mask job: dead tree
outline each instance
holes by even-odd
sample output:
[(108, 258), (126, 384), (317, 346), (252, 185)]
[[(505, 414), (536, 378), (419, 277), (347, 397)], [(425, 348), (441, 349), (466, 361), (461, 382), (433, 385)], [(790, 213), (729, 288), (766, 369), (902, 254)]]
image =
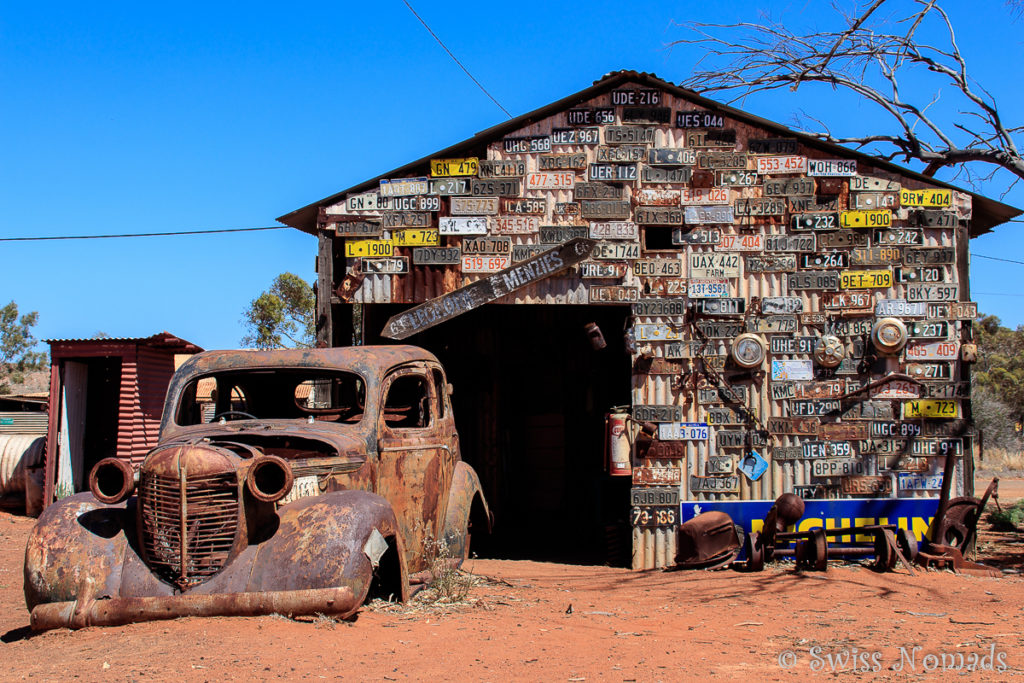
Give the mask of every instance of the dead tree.
[[(692, 22), (685, 25), (698, 35), (672, 43), (696, 45), (706, 52), (691, 77), (680, 84), (701, 93), (727, 93), (732, 104), (755, 92), (783, 89), (794, 91), (804, 85), (823, 84), (837, 90), (846, 90), (881, 108), (896, 123), (893, 133), (837, 137), (822, 121), (805, 114), (816, 130), (807, 131), (829, 142), (850, 145), (885, 159), (924, 163), (926, 176), (951, 166), (957, 175), (973, 184), (989, 179), (1001, 168), (1017, 176), (1009, 186), (1024, 178), (1024, 162), (1013, 137), (1023, 129), (1005, 124), (993, 95), (968, 75), (968, 67), (958, 45), (951, 19), (935, 0), (870, 0), (850, 15), (833, 6), (845, 25), (838, 31), (798, 35), (780, 23), (766, 19), (761, 23), (713, 24)], [(927, 102), (904, 96), (900, 83), (914, 83), (913, 91), (920, 92), (924, 77), (931, 79), (933, 96)], [(924, 33), (943, 37), (938, 46), (922, 42)], [(940, 98), (940, 88), (953, 86), (953, 95)], [(970, 170), (987, 164), (985, 175)]]

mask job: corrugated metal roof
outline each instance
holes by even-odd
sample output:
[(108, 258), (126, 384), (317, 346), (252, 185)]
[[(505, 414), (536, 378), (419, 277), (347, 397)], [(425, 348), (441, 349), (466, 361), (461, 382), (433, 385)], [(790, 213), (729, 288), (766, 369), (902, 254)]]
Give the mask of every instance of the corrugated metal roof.
[(162, 331), (149, 337), (114, 337), (92, 338), (60, 338), (44, 339), (43, 341), (50, 344), (59, 343), (91, 343), (95, 344), (126, 343), (135, 343), (140, 345), (161, 348), (171, 348), (194, 353), (202, 352), (204, 349), (193, 343), (178, 337), (166, 331)]
[(538, 109), (487, 129), (468, 139), (279, 217), (278, 222), (314, 235), (320, 208), (337, 203), (349, 194), (370, 190), (379, 185), (381, 179), (415, 175), (427, 175), (431, 158), (473, 155), (486, 156), (486, 146), (511, 132), (627, 83), (634, 83), (662, 89), (706, 108), (798, 140), (803, 144), (839, 156), (867, 161), (879, 168), (937, 186), (964, 192), (972, 196), (974, 212), (971, 224), (971, 237), (978, 236), (1021, 214), (1021, 210), (856, 150), (823, 141), (812, 135), (798, 132), (777, 123), (720, 103), (661, 79), (653, 74), (626, 70), (606, 74), (590, 87)]

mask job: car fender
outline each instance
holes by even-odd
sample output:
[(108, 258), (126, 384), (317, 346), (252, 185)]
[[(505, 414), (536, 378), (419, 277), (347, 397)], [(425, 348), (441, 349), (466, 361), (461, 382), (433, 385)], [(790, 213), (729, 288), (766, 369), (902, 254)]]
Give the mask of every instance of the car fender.
[(483, 493), (478, 476), (474, 469), (464, 462), (460, 461), (456, 465), (453, 473), (442, 537), (445, 541), (452, 557), (466, 559), (468, 551), (465, 534), (473, 512), (474, 502), (482, 509), (482, 516), (486, 519), (487, 533), (491, 530), (492, 516)]

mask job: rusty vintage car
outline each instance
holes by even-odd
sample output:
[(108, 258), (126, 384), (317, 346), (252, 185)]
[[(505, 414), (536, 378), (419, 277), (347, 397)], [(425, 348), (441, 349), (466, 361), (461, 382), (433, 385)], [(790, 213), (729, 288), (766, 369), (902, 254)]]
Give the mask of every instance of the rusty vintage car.
[(164, 408), (158, 445), (147, 454), (137, 472), (124, 459), (102, 459), (89, 475), (90, 490), (49, 505), (32, 532), (26, 549), (25, 592), (33, 629), (117, 624), (190, 615), (328, 614), (349, 617), (372, 595), (408, 599), (411, 581), (426, 580), (440, 545), (455, 564), (467, 556), (471, 530), (489, 531), (490, 515), (475, 471), (462, 460), (444, 369), (432, 354), (413, 345), (305, 350), (205, 352), (186, 361), (173, 377)]

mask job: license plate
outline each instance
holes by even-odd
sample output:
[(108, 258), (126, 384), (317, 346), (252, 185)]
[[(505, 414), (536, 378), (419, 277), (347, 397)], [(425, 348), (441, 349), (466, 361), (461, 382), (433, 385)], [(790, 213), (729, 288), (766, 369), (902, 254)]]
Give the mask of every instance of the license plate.
[(718, 171), (716, 178), (716, 185), (730, 186), (751, 187), (757, 185), (758, 181), (758, 177), (756, 173), (750, 171), (740, 170), (735, 170), (731, 171)]
[[(793, 196), (787, 198), (791, 213), (837, 212), (839, 208), (838, 195), (827, 196), (823, 195), (817, 195), (810, 197), (801, 197)], [(819, 180), (819, 186), (823, 181)]]
[(908, 361), (927, 360), (949, 360), (951, 361), (959, 359), (960, 343), (957, 341), (938, 341), (934, 342), (912, 342), (908, 343), (905, 349), (905, 356)]
[(945, 456), (950, 454), (957, 455), (963, 455), (964, 451), (964, 444), (962, 439), (958, 438), (950, 439), (916, 439), (910, 443), (910, 451), (913, 456)]
[(573, 196), (575, 200), (621, 200), (623, 195), (623, 188), (596, 182), (589, 183), (578, 183), (574, 188)]
[(931, 210), (919, 210), (909, 212), (908, 221), (908, 225), (935, 228), (951, 228), (956, 227), (958, 223), (957, 215), (954, 211)]
[(682, 209), (656, 206), (638, 206), (635, 211), (635, 221), (640, 224), (647, 225), (682, 225), (684, 220), (684, 213)]
[(808, 360), (771, 360), (771, 381), (801, 381), (812, 380), (814, 376), (813, 371), (812, 361)]
[(692, 298), (709, 298), (728, 297), (730, 294), (729, 282), (724, 279), (695, 279), (691, 278), (688, 284), (688, 295)]
[(866, 475), (868, 472), (867, 464), (863, 461), (851, 458), (845, 459), (820, 459), (812, 462), (812, 476), (817, 477), (831, 477), (855, 475)]
[(436, 212), (440, 210), (440, 196), (436, 195), (414, 195), (416, 196), (393, 197), (389, 199), (390, 209), (394, 211), (431, 212)]
[(427, 212), (399, 211), (388, 211), (381, 214), (382, 227), (385, 229), (408, 228), (416, 228), (429, 227), (431, 223), (431, 214)]
[(486, 235), (489, 231), (489, 218), (482, 216), (478, 217), (440, 217), (438, 224), (439, 235)]
[(814, 195), (815, 191), (815, 181), (811, 178), (794, 178), (790, 179), (785, 179), (765, 180), (763, 184), (763, 192), (766, 197), (787, 196), (795, 196)]
[(978, 306), (976, 302), (965, 302), (952, 301), (944, 303), (926, 303), (927, 311), (926, 318), (933, 320), (974, 320), (978, 318)]
[(786, 400), (796, 398), (796, 384), (791, 382), (781, 383), (776, 382), (771, 384), (770, 389), (770, 395), (772, 400)]
[(829, 233), (817, 234), (817, 244), (819, 248), (827, 248), (868, 247), (868, 237), (867, 233), (846, 230)]
[(675, 467), (634, 467), (632, 471), (633, 479), (633, 484), (664, 485), (679, 484), (681, 480), (682, 469)]
[(888, 209), (884, 210), (858, 211), (844, 211), (840, 212), (840, 226), (846, 228), (873, 228), (890, 227), (892, 223), (892, 212)]
[(713, 148), (717, 147), (730, 148), (734, 148), (736, 143), (736, 133), (735, 129), (720, 129), (718, 130), (692, 131), (687, 131), (685, 135), (685, 146), (695, 148)]
[(430, 194), (434, 194), (442, 196), (468, 195), (471, 190), (471, 178), (448, 178), (444, 179), (430, 180)]
[(675, 228), (672, 233), (672, 241), (673, 245), (681, 246), (696, 245), (715, 245), (720, 243), (722, 235), (721, 230), (697, 229), (688, 230), (680, 228)]
[(902, 263), (903, 255), (900, 247), (888, 246), (878, 246), (867, 248), (854, 248), (850, 254), (850, 261), (851, 265), (859, 266), (872, 265), (898, 265)]
[(647, 460), (682, 459), (687, 457), (687, 446), (684, 442), (676, 441), (669, 441), (655, 440), (648, 448), (644, 455)]
[(793, 272), (797, 269), (796, 254), (787, 254), (789, 255), (765, 256), (749, 256), (745, 257), (746, 269), (746, 273), (770, 273)]
[(707, 423), (662, 422), (658, 426), (658, 440), (675, 441), (706, 441), (709, 437), (709, 427)]
[(819, 416), (840, 411), (840, 402), (837, 400), (790, 400), (788, 404), (789, 412), (790, 416)]
[(921, 317), (925, 316), (926, 310), (926, 304), (923, 302), (909, 302), (903, 299), (882, 299), (877, 302), (875, 306), (875, 316), (880, 317)]
[(494, 233), (502, 235), (515, 235), (532, 234), (538, 232), (540, 227), (540, 217), (527, 215), (508, 215), (506, 216), (498, 216), (493, 219)]
[(351, 213), (376, 212), (389, 209), (390, 203), (390, 198), (381, 196), (380, 192), (374, 191), (351, 196), (346, 198), (345, 208), (346, 212)]
[(588, 169), (588, 173), (587, 177), (589, 181), (633, 181), (637, 180), (637, 168), (635, 164), (591, 164)]
[(795, 333), (799, 327), (797, 319), (795, 315), (773, 315), (769, 316), (753, 317), (747, 319), (746, 324), (747, 331), (753, 333)]
[(735, 278), (739, 276), (740, 257), (737, 253), (700, 252), (690, 253), (688, 261), (688, 273), (691, 278)]
[(729, 204), (730, 200), (730, 190), (726, 187), (713, 187), (709, 188), (685, 188), (680, 191), (679, 203), (683, 205), (690, 205)]
[(634, 145), (651, 145), (654, 141), (654, 136), (655, 128), (642, 126), (608, 126), (604, 128), (605, 138), (605, 143), (611, 145), (631, 144)]
[(725, 430), (719, 429), (716, 433), (716, 444), (718, 448), (740, 448), (744, 447), (746, 440), (746, 432), (743, 430)]
[(901, 188), (899, 183), (885, 179), (863, 176), (855, 176), (850, 178), (849, 183), (849, 188), (851, 192), (870, 191), (899, 192)]
[(951, 247), (930, 247), (928, 248), (909, 248), (904, 251), (904, 265), (950, 265), (955, 263), (955, 250)]
[(649, 206), (679, 206), (681, 198), (681, 190), (675, 189), (653, 189), (645, 188), (637, 191), (636, 196), (639, 204)]
[(581, 214), (581, 205), (577, 202), (555, 202), (552, 212), (553, 217), (556, 222), (565, 222), (576, 223)]
[(653, 167), (644, 165), (641, 170), (641, 178), (645, 184), (681, 184), (690, 182), (693, 175), (692, 168), (688, 167), (679, 168), (657, 167)]
[(511, 255), (513, 263), (525, 261), (544, 252), (548, 249), (547, 245), (519, 244), (513, 246)]
[[(778, 418), (769, 418), (767, 425), (768, 431), (776, 434), (803, 435), (813, 436), (817, 435), (820, 427), (820, 419), (817, 417), (780, 417)], [(801, 447), (796, 447), (802, 453)]]
[(716, 250), (721, 251), (729, 251), (760, 252), (764, 250), (764, 241), (765, 235), (762, 233), (754, 233), (752, 234), (727, 234), (722, 236), (720, 244), (716, 246)]
[(949, 327), (948, 323), (941, 321), (924, 321), (907, 324), (908, 335), (913, 338), (923, 338), (946, 339), (949, 335)]
[(920, 398), (921, 393), (920, 384), (906, 380), (892, 380), (884, 384), (874, 387), (869, 390), (869, 394), (871, 398), (884, 399), (913, 399)]
[[(551, 138), (553, 146), (576, 145), (597, 145), (600, 141), (599, 128), (595, 127), (588, 127), (584, 128), (556, 128), (552, 130)], [(615, 121), (613, 110), (609, 110), (612, 112), (611, 117), (611, 122)], [(568, 122), (572, 125), (572, 121)]]
[(435, 177), (464, 176), (476, 176), (478, 172), (479, 159), (475, 157), (469, 158), (437, 159), (430, 159), (430, 176)]
[(892, 193), (850, 193), (850, 209), (867, 210), (886, 209), (891, 210), (896, 208), (898, 204), (896, 195)]
[(461, 249), (457, 247), (422, 247), (413, 249), (412, 262), (416, 265), (455, 265), (461, 263)]
[(813, 353), (814, 347), (818, 338), (809, 336), (774, 336), (770, 338), (770, 353), (774, 355), (804, 355)]
[(692, 340), (688, 342), (678, 342), (666, 344), (664, 348), (666, 358), (685, 359), (691, 359), (700, 356), (715, 356), (718, 352), (717, 344), (713, 341), (704, 342)]
[(581, 202), (581, 216), (586, 219), (596, 219), (623, 220), (629, 218), (631, 214), (631, 205), (629, 201), (582, 200)]
[(929, 283), (939, 283), (946, 282), (946, 270), (944, 266), (930, 266), (926, 267), (900, 267), (894, 268), (894, 277), (896, 282), (916, 283), (920, 282)]
[(800, 313), (800, 320), (802, 325), (815, 327), (819, 327), (825, 325), (829, 317), (826, 313), (819, 311)]
[(828, 440), (858, 440), (868, 438), (870, 429), (869, 423), (862, 421), (848, 421), (823, 424), (819, 427), (818, 437)]
[(644, 277), (642, 281), (641, 296), (648, 297), (678, 297), (687, 295), (688, 284), (686, 279), (682, 278), (667, 277), (649, 278)]
[(635, 316), (668, 316), (673, 317), (685, 315), (687, 308), (686, 299), (654, 299), (634, 303), (632, 307), (632, 314)]
[(908, 284), (906, 289), (908, 300), (913, 302), (950, 301), (955, 301), (959, 296), (959, 289), (957, 284)]
[[(826, 332), (840, 337), (855, 337), (870, 333), (874, 320), (870, 318), (862, 319), (855, 319), (837, 320), (826, 325)], [(859, 358), (863, 357), (863, 341), (859, 339), (853, 339), (854, 349), (847, 353), (852, 357)], [(839, 315), (862, 312), (852, 309), (844, 309)], [(865, 308), (863, 312), (870, 313), (870, 308)]]
[(539, 235), (541, 244), (561, 244), (572, 239), (581, 238), (587, 238), (589, 235), (589, 228), (582, 226), (542, 226), (539, 232)]
[(662, 423), (675, 422), (680, 422), (682, 419), (682, 407), (675, 405), (634, 405), (632, 409), (632, 414), (633, 420), (640, 422), (658, 422)]
[(783, 461), (787, 461), (802, 460), (802, 448), (799, 446), (776, 446), (772, 451), (771, 455), (773, 460), (782, 462)]
[(706, 407), (704, 410), (706, 420), (709, 425), (741, 424), (745, 419), (733, 408), (723, 406), (721, 407)]
[(693, 302), (695, 312), (702, 315), (719, 316), (723, 316), (742, 315), (745, 311), (746, 300), (743, 298), (716, 298), (714, 299), (699, 299)]
[(871, 436), (875, 438), (879, 437), (900, 438), (918, 437), (921, 433), (921, 428), (920, 424), (915, 423), (888, 421), (877, 421), (871, 423)]
[(952, 205), (952, 191), (948, 189), (912, 190), (904, 188), (900, 190), (900, 202), (902, 206), (909, 207), (927, 207), (931, 208), (942, 207), (947, 207)]
[(361, 259), (361, 267), (364, 274), (407, 274), (409, 271), (409, 262), (407, 257), (394, 257), (390, 258), (365, 258)]
[(526, 162), (521, 160), (481, 160), (478, 164), (479, 178), (517, 178), (526, 174)]
[(503, 144), (504, 152), (509, 154), (551, 152), (551, 140), (549, 136), (545, 135), (543, 136), (531, 136), (509, 137), (503, 139)]
[(921, 245), (923, 242), (923, 234), (921, 230), (909, 229), (897, 229), (887, 230), (876, 230), (873, 236), (874, 242), (878, 245), (895, 245), (899, 246), (908, 245)]
[(793, 154), (797, 152), (799, 145), (798, 141), (794, 138), (752, 138), (747, 140), (747, 149), (750, 154), (772, 154), (776, 155)]
[(391, 240), (395, 247), (434, 246), (439, 246), (439, 233), (437, 229), (430, 228), (428, 229), (407, 229), (393, 232)]
[(637, 223), (626, 221), (608, 221), (604, 222), (591, 222), (589, 230), (590, 239), (606, 239), (637, 240), (639, 237), (639, 229)]
[(679, 259), (669, 259), (643, 259), (633, 262), (632, 267), (633, 274), (640, 277), (681, 277), (683, 261)]
[(496, 197), (452, 197), (450, 207), (450, 212), (452, 216), (473, 216), (496, 215), (499, 210), (499, 199)]
[(837, 290), (839, 283), (839, 276), (837, 272), (833, 271), (823, 271), (819, 272), (800, 272), (787, 274), (787, 281), (789, 289), (805, 289), (828, 290)]
[(677, 525), (678, 505), (674, 506), (636, 506), (631, 509), (632, 527), (643, 528), (674, 527)]
[(852, 476), (841, 479), (840, 484), (840, 491), (845, 494), (850, 495), (887, 495), (892, 493), (892, 479), (887, 476)]
[(719, 321), (697, 320), (694, 324), (704, 337), (711, 338), (722, 338), (727, 339), (734, 338), (743, 332), (743, 323), (739, 321)]
[(732, 474), (734, 470), (734, 465), (733, 458), (728, 456), (709, 456), (706, 466), (706, 474), (711, 475)]
[(790, 155), (786, 156), (756, 157), (756, 171), (761, 174), (807, 173), (808, 158), (804, 156), (799, 156)]
[(838, 221), (838, 215), (835, 213), (803, 213), (792, 216), (792, 229), (796, 231), (818, 231), (837, 230), (839, 226)]
[(627, 263), (615, 263), (611, 262), (605, 263), (587, 261), (579, 264), (579, 268), (580, 276), (584, 279), (620, 279), (624, 277), (628, 271)]
[(590, 257), (597, 260), (634, 260), (640, 258), (640, 249), (639, 244), (635, 243), (617, 242), (600, 242), (595, 245)]
[(589, 302), (593, 304), (598, 303), (631, 303), (639, 301), (640, 296), (639, 289), (635, 287), (616, 285), (593, 285), (588, 288)]
[(730, 224), (734, 222), (733, 208), (730, 206), (712, 206), (706, 207), (692, 206), (684, 207), (684, 219), (686, 224)]
[(762, 314), (793, 314), (803, 312), (804, 308), (802, 299), (798, 297), (765, 297), (761, 299), (761, 310)]
[(734, 215), (739, 216), (768, 216), (781, 215), (786, 212), (787, 206), (786, 201), (781, 198), (747, 198), (737, 200), (734, 204)]
[(703, 388), (698, 390), (698, 401), (704, 404), (708, 404), (728, 402), (738, 402), (745, 403), (747, 399), (747, 387), (738, 385), (724, 386), (710, 388)]
[(952, 364), (948, 363), (909, 363), (906, 368), (906, 373), (915, 379), (928, 380), (947, 380), (952, 378)]
[(922, 398), (944, 398), (948, 399), (957, 398), (968, 398), (971, 393), (970, 382), (961, 381), (957, 382), (925, 382), (921, 384)]
[(854, 454), (851, 443), (847, 441), (806, 441), (801, 444), (803, 451), (803, 457), (807, 459), (836, 458), (852, 458)]
[(839, 251), (832, 251), (828, 252), (821, 252), (814, 254), (804, 254), (801, 259), (803, 268), (814, 269), (847, 268), (850, 264), (850, 256), (849, 252)]
[(424, 177), (419, 178), (397, 179), (384, 179), (380, 180), (380, 195), (384, 197), (390, 197), (410, 195), (421, 195), (428, 194), (430, 189), (428, 178)]
[(857, 170), (857, 163), (855, 160), (837, 159), (809, 159), (807, 163), (807, 173), (811, 176), (848, 177), (856, 176)]
[(611, 124), (615, 122), (615, 109), (612, 107), (598, 107), (596, 108), (579, 108), (571, 109), (566, 112), (567, 121), (568, 125), (575, 126), (589, 126), (599, 124)]
[(376, 240), (369, 239), (365, 240), (345, 240), (345, 257), (391, 257), (393, 254), (394, 244), (389, 240)]
[(629, 163), (634, 164), (638, 162), (646, 160), (647, 154), (647, 148), (642, 146), (623, 145), (615, 147), (598, 147), (596, 160), (600, 163)]
[(859, 310), (869, 308), (872, 300), (872, 295), (868, 292), (840, 292), (830, 293), (826, 292), (822, 296), (823, 307), (827, 310)]
[(921, 399), (903, 402), (903, 415), (904, 419), (917, 418), (959, 418), (961, 415), (959, 402), (954, 400), (940, 399)]
[(302, 498), (319, 496), (320, 494), (317, 475), (309, 475), (307, 476), (299, 476), (294, 478), (292, 487), (288, 493), (278, 501), (278, 505), (281, 506), (293, 502)]
[(714, 112), (697, 110), (683, 110), (676, 113), (676, 127), (681, 128), (720, 128), (724, 127), (724, 119), (722, 115)]
[(816, 236), (819, 243), (823, 235), (806, 234), (808, 235), (767, 235), (765, 238), (765, 251), (770, 252), (812, 252), (816, 251)]
[(633, 329), (634, 338), (638, 341), (679, 341), (684, 340), (686, 336), (681, 328), (676, 327), (665, 324), (651, 323), (646, 323), (642, 324), (634, 324)]
[[(585, 170), (587, 165), (587, 158), (585, 153), (578, 153), (541, 155), (538, 157), (538, 166), (540, 171), (552, 171)], [(576, 131), (571, 129), (567, 129), (567, 133), (576, 133)], [(528, 175), (527, 184), (528, 189), (530, 189), (530, 182)]]
[(473, 237), (462, 239), (462, 250), (463, 254), (483, 255), (510, 255), (512, 250), (511, 237)]
[(893, 280), (891, 270), (854, 270), (842, 271), (839, 275), (839, 286), (843, 289), (857, 289), (888, 288), (892, 286)]
[(808, 383), (796, 385), (793, 398), (806, 399), (834, 398), (841, 396), (845, 391), (845, 383), (842, 379), (822, 382)]
[(334, 223), (328, 223), (327, 228), (334, 227), (335, 233), (338, 237), (355, 237), (359, 238), (380, 237), (382, 229), (381, 223), (377, 221), (360, 221), (341, 221)]
[(511, 266), (511, 255), (462, 255), (461, 271), (465, 273), (491, 273), (500, 271)]
[(696, 164), (696, 154), (695, 150), (678, 148), (654, 148), (648, 150), (648, 165), (680, 166), (685, 165), (690, 166)]
[(942, 488), (943, 477), (941, 474), (929, 475), (925, 475), (909, 473), (899, 473), (897, 476), (898, 485), (900, 490), (937, 490)]
[(689, 488), (692, 493), (736, 493), (739, 489), (739, 478), (736, 476), (702, 477), (691, 475), (689, 479)]
[(474, 196), (486, 196), (513, 197), (521, 195), (520, 182), (519, 178), (509, 179), (471, 179), (470, 194)]
[(680, 502), (680, 493), (678, 488), (631, 488), (631, 505), (636, 506), (677, 506)]

